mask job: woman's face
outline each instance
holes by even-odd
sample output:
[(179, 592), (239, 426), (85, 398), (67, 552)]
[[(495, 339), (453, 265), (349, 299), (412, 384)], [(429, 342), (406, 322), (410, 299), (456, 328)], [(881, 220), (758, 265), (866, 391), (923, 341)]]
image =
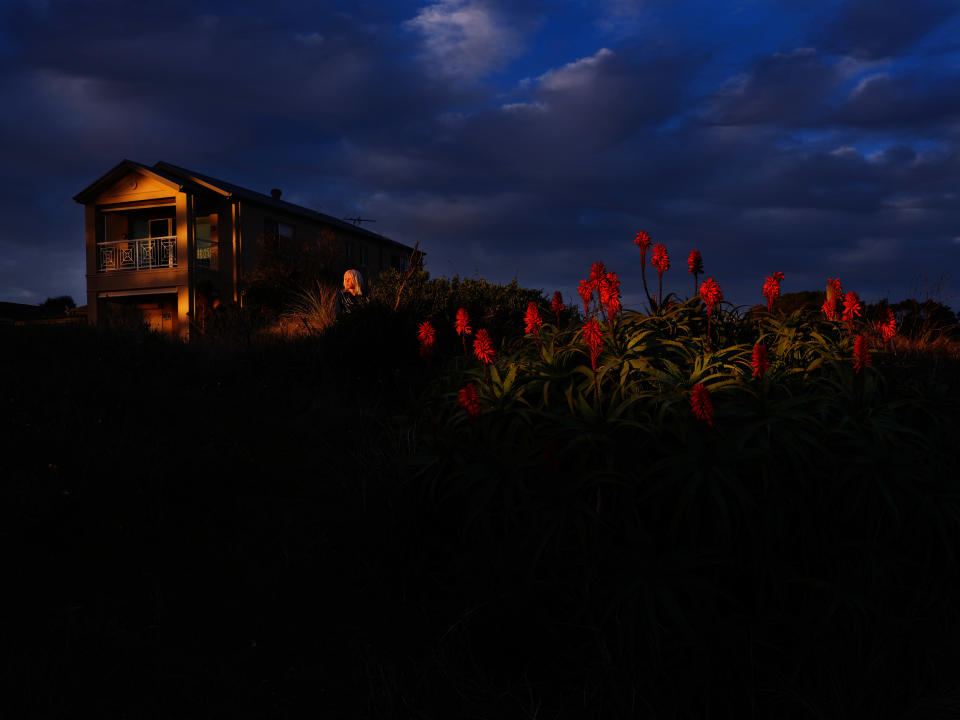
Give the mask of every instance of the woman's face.
[(359, 289), (352, 275), (348, 274), (344, 276), (343, 284), (344, 282), (344, 290), (352, 294), (356, 294)]

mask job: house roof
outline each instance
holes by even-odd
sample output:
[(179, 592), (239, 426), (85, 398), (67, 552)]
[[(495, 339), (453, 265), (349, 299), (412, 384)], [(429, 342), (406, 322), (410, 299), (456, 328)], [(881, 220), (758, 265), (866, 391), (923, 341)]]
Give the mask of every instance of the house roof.
[(89, 203), (104, 191), (130, 172), (136, 171), (152, 176), (158, 181), (170, 187), (173, 191), (190, 190), (196, 192), (205, 190), (202, 186), (190, 181), (185, 182), (185, 178), (178, 178), (164, 171), (128, 159), (124, 159), (110, 170), (72, 198), (79, 203)]
[(412, 248), (387, 237), (329, 215), (267, 195), (197, 172), (161, 161), (151, 167), (126, 159), (72, 198), (79, 203), (88, 203), (131, 170), (149, 174), (176, 191), (213, 192), (228, 198), (236, 198), (273, 208), (279, 211), (313, 220), (346, 230), (354, 234), (368, 237), (408, 250)]

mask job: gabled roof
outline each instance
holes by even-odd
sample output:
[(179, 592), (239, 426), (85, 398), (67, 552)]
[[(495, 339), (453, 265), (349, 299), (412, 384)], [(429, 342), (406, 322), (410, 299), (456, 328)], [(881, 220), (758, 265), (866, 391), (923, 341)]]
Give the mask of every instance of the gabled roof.
[(206, 175), (161, 161), (153, 166), (153, 170), (203, 187), (228, 197), (241, 199), (270, 207), (282, 212), (307, 218), (347, 230), (352, 233), (366, 236), (390, 243), (409, 250), (411, 248), (391, 239), (340, 219), (308, 208), (291, 203)]
[(159, 182), (168, 186), (175, 192), (184, 190), (203, 191), (202, 186), (184, 179), (176, 177), (162, 170), (150, 167), (128, 159), (124, 159), (117, 165), (75, 196), (74, 200), (79, 203), (86, 203), (92, 201), (104, 191), (132, 171), (150, 176)]
[(73, 198), (77, 203), (89, 203), (124, 176), (132, 171), (144, 173), (169, 186), (174, 191), (188, 191), (200, 193), (215, 193), (228, 198), (236, 198), (273, 208), (282, 212), (320, 222), (408, 250), (412, 248), (379, 234), (332, 216), (272, 197), (234, 184), (161, 161), (150, 167), (134, 161), (125, 159)]

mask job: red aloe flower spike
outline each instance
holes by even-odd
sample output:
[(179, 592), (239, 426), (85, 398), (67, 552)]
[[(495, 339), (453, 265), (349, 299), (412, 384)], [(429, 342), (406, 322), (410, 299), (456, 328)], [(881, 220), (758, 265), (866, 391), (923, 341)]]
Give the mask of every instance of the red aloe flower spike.
[(701, 383), (693, 386), (691, 394), (691, 410), (694, 416), (700, 420), (706, 422), (709, 426), (713, 427), (713, 404), (709, 393), (704, 385)]
[(458, 401), (461, 407), (464, 409), (471, 420), (475, 419), (480, 413), (479, 395), (473, 383), (469, 382), (462, 388), (458, 392)]
[(606, 273), (600, 284), (599, 292), (600, 302), (604, 307), (608, 318), (612, 324), (614, 317), (621, 312), (620, 287), (620, 282), (618, 277), (615, 272), (611, 271)]
[(645, 231), (641, 231), (636, 233), (634, 244), (640, 248), (641, 252), (641, 272), (645, 295), (647, 296), (648, 302), (651, 309), (653, 308), (654, 304), (653, 298), (650, 296), (647, 284), (645, 272), (646, 264), (646, 256), (651, 244), (651, 239), (649, 234)]
[(643, 230), (636, 233), (634, 244), (640, 248), (644, 258), (645, 259), (646, 254), (651, 244), (651, 239), (649, 234)]
[(770, 368), (770, 363), (766, 346), (761, 343), (756, 343), (752, 351), (751, 364), (753, 371), (752, 376), (762, 379), (765, 373)]
[(828, 278), (827, 293), (827, 299), (833, 301), (843, 300), (844, 293), (839, 279)]
[(603, 349), (603, 343), (602, 332), (599, 325), (595, 319), (591, 318), (584, 323), (583, 330), (583, 337), (587, 344), (590, 351), (592, 370), (597, 371), (597, 360)]
[(896, 335), (896, 318), (892, 309), (887, 306), (885, 315), (886, 315), (885, 319), (880, 320), (877, 325), (879, 331), (884, 342), (888, 342)]
[(662, 301), (662, 278), (665, 271), (669, 270), (670, 266), (669, 257), (665, 246), (661, 243), (657, 243), (653, 248), (651, 262), (658, 270), (659, 284), (659, 291), (657, 301), (658, 307)]
[(472, 333), (472, 329), (469, 323), (469, 316), (466, 309), (462, 307), (458, 309), (455, 320), (455, 328), (457, 333), (461, 338), (464, 356), (466, 356), (467, 352), (466, 345), (466, 337)]
[(484, 365), (492, 363), (495, 357), (495, 353), (492, 341), (486, 329), (481, 329), (476, 332), (474, 343), (474, 354)]
[(853, 352), (853, 362), (855, 373), (859, 374), (864, 368), (870, 366), (871, 362), (870, 353), (865, 338), (861, 335), (857, 335), (854, 341)]
[(591, 267), (589, 278), (591, 289), (598, 293), (606, 274), (606, 269), (604, 263), (600, 262), (595, 262)]
[(456, 313), (455, 324), (455, 328), (458, 335), (463, 336), (472, 334), (472, 329), (470, 325), (468, 313), (466, 309), (461, 307)]
[(844, 298), (842, 286), (839, 279), (828, 278), (826, 292), (826, 299), (822, 307), (822, 311), (827, 318), (832, 321), (837, 321), (839, 317), (836, 310), (836, 303)]
[(774, 273), (766, 278), (761, 292), (767, 301), (767, 309), (770, 313), (773, 308), (773, 302), (780, 294), (780, 283), (784, 278), (784, 274), (778, 271)]
[(697, 279), (698, 275), (703, 273), (703, 262), (701, 254), (699, 250), (692, 250), (689, 255), (687, 261), (689, 274), (693, 275), (694, 283), (694, 294), (696, 294), (698, 285)]
[(722, 290), (716, 281), (709, 277), (700, 285), (700, 296), (707, 307), (708, 317), (712, 314), (718, 303), (723, 300)]
[(844, 308), (842, 316), (843, 321), (848, 322), (850, 331), (852, 334), (854, 316), (861, 316), (862, 305), (855, 291), (849, 291), (844, 298)]
[(420, 355), (428, 358), (432, 356), (435, 342), (435, 331), (430, 321), (423, 321), (418, 328), (418, 337), (420, 345)]
[(557, 321), (557, 328), (559, 328), (560, 322), (560, 314), (565, 308), (560, 291), (555, 291), (551, 303), (551, 311), (555, 314)]
[(585, 312), (585, 317), (589, 317), (589, 309), (593, 296), (593, 292), (589, 280), (580, 280), (578, 287), (578, 292), (581, 297), (584, 304)]
[(527, 307), (524, 320), (525, 324), (525, 332), (538, 338), (540, 329), (543, 323), (538, 309), (535, 302), (531, 301)]
[(828, 299), (824, 301), (821, 309), (823, 313), (827, 318), (827, 319), (833, 321), (837, 321), (838, 317), (836, 312), (835, 301)]
[(708, 316), (707, 331), (707, 348), (709, 349), (710, 330), (711, 318), (714, 310), (718, 304), (723, 299), (721, 287), (713, 279), (708, 277), (700, 286), (700, 296), (706, 306)]

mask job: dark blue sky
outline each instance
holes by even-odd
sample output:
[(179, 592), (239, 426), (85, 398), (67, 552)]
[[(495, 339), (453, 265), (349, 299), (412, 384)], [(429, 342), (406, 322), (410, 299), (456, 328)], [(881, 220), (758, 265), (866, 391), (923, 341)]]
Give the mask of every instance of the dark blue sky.
[(631, 243), (636, 230), (646, 230), (671, 253), (664, 291), (692, 292), (685, 259), (692, 248), (702, 251), (706, 270), (735, 304), (758, 304), (764, 276), (784, 271), (783, 292), (822, 288), (831, 276), (869, 300), (933, 294), (957, 307), (960, 260), (960, 5), (946, 0), (802, 2), (798, 0), (507, 0), (232, 2), (93, 0), (5, 0), (0, 12), (0, 300), (34, 303), (63, 293), (85, 303), (82, 208), (70, 198), (125, 157), (150, 164), (160, 159), (265, 192), (280, 186), (286, 199), (336, 215), (376, 218), (375, 231), (427, 250), (427, 269), (435, 276), (458, 273), (574, 295), (576, 283), (598, 259), (621, 276), (627, 306), (640, 307), (639, 254)]

